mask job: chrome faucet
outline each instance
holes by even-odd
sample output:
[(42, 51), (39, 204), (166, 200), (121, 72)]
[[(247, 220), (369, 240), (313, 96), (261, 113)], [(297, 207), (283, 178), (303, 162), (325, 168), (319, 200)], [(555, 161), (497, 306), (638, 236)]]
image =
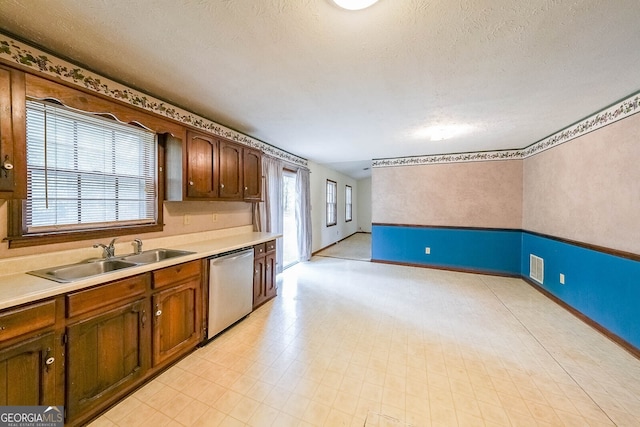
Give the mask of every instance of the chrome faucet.
[(92, 246), (95, 248), (101, 247), (103, 250), (103, 257), (106, 259), (113, 258), (115, 254), (115, 249), (114, 244), (117, 239), (118, 238), (113, 238), (109, 244), (110, 245), (106, 245), (101, 243), (96, 243)]
[(134, 252), (135, 254), (139, 254), (142, 252), (142, 248), (143, 244), (142, 240), (138, 238), (136, 238), (132, 243), (132, 244), (134, 247)]

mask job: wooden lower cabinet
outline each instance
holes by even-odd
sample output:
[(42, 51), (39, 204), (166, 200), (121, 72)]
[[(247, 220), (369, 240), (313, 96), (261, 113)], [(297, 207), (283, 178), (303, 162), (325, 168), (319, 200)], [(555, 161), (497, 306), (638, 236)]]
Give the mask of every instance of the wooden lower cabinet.
[(276, 281), (276, 256), (275, 252), (268, 252), (265, 256), (265, 274), (264, 281), (265, 295), (268, 300), (276, 296), (277, 292)]
[(66, 403), (67, 417), (71, 419), (98, 407), (102, 407), (112, 397), (117, 396), (136, 384), (145, 374), (150, 365), (149, 349), (151, 327), (148, 321), (148, 299), (138, 299), (107, 311), (98, 313), (69, 326), (67, 330), (67, 398)]
[(184, 283), (153, 294), (152, 301), (154, 311), (153, 356), (153, 366), (160, 365), (180, 355), (194, 347), (201, 339), (201, 330), (202, 326), (200, 306), (201, 302), (201, 283), (200, 276)]
[(0, 311), (0, 406), (13, 405), (27, 406), (40, 405), (65, 406), (65, 426), (85, 425), (98, 415), (197, 346), (204, 336), (203, 275), (206, 265), (203, 260), (196, 260), (61, 295), (54, 298)]
[(266, 297), (264, 284), (265, 266), (265, 257), (255, 257), (254, 260), (253, 289), (253, 307), (255, 308), (261, 304), (266, 301)]
[(0, 406), (16, 405), (23, 406), (56, 405), (56, 363), (55, 352), (54, 333), (51, 332), (43, 335), (28, 339), (0, 351)]
[(277, 295), (276, 276), (276, 240), (267, 242), (254, 246), (254, 265), (253, 288), (253, 307), (256, 308)]

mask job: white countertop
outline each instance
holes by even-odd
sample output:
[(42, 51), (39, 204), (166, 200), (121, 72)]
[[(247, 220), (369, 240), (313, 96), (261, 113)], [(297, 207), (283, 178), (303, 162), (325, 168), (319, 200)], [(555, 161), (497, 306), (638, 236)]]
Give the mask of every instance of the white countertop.
[[(281, 237), (281, 234), (245, 231), (247, 229), (238, 229), (236, 234), (223, 233), (198, 233), (194, 235), (177, 236), (151, 240), (145, 243), (143, 250), (162, 248), (174, 249), (195, 252), (188, 255), (173, 258), (154, 263), (127, 268), (67, 283), (61, 283), (27, 274), (28, 271), (76, 262), (81, 259), (74, 260), (73, 255), (77, 256), (78, 250), (57, 253), (3, 260), (0, 263), (11, 264), (5, 267), (0, 266), (0, 271), (10, 273), (0, 275), (0, 309), (7, 308), (82, 289), (88, 287), (177, 264), (251, 246)], [(67, 259), (60, 264), (59, 259)], [(116, 256), (121, 256), (117, 249)], [(25, 266), (25, 271), (19, 268)], [(51, 264), (57, 260), (58, 264)]]

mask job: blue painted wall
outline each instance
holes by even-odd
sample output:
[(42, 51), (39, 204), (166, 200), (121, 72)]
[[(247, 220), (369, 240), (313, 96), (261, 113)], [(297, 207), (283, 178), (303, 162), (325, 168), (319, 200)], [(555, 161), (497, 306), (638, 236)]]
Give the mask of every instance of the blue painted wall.
[[(544, 283), (540, 286), (608, 330), (640, 349), (640, 262), (604, 253), (522, 231), (486, 230), (455, 228), (438, 228), (374, 225), (372, 229), (372, 259), (377, 260), (467, 270), (472, 270), (529, 277), (529, 255), (534, 254), (544, 259)], [(565, 285), (559, 284), (560, 273), (565, 274)], [(431, 255), (425, 255), (425, 247), (431, 247)]]
[[(522, 256), (521, 267), (523, 276), (529, 277), (529, 254), (534, 254), (544, 259), (544, 279), (543, 288), (580, 312), (636, 347), (640, 349), (640, 262), (604, 253), (525, 232), (522, 232)], [(560, 273), (565, 274), (565, 285), (559, 284)]]
[[(520, 262), (521, 232), (517, 230), (490, 230), (413, 227), (374, 225), (372, 229), (372, 259), (377, 260), (426, 265), (437, 267), (472, 270), (513, 275), (520, 275)], [(425, 247), (431, 247), (431, 255), (425, 254)]]

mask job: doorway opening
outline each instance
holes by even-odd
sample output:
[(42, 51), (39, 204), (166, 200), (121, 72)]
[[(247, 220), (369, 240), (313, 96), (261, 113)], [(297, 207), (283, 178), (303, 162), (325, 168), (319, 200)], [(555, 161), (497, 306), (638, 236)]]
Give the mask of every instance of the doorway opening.
[(296, 173), (291, 171), (285, 170), (283, 176), (283, 222), (283, 268), (287, 268), (297, 263), (299, 258), (297, 233), (296, 206), (298, 196), (296, 190)]

